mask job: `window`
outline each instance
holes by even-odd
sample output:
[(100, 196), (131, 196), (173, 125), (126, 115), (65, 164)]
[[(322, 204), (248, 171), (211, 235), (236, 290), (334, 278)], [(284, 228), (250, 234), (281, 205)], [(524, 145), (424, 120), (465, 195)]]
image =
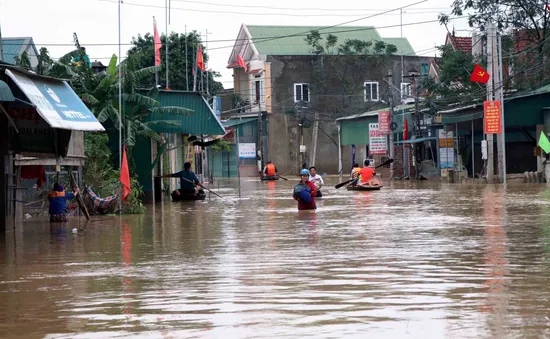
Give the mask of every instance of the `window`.
[(297, 84), (294, 84), (294, 101), (297, 102), (303, 101), (306, 102), (310, 102), (309, 87), (309, 85), (305, 83), (301, 83)]
[(410, 83), (401, 83), (401, 98), (404, 98), (410, 96)]
[(422, 66), (422, 70), (421, 75), (425, 76), (428, 75), (429, 71), (429, 64), (423, 63)]
[(263, 102), (264, 100), (264, 81), (262, 80), (256, 80), (251, 82), (251, 101), (253, 104), (257, 104)]
[(379, 101), (379, 82), (368, 81), (364, 83), (365, 88), (364, 91), (364, 100), (367, 101)]

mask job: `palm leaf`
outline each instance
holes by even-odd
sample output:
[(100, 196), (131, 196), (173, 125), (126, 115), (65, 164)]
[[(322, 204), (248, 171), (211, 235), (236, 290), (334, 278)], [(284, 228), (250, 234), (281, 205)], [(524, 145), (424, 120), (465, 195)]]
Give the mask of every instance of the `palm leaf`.
[(174, 120), (154, 120), (156, 121), (152, 121), (144, 122), (144, 123), (146, 126), (151, 127), (155, 125), (161, 124), (165, 124), (171, 126), (181, 126), (181, 122)]
[(107, 105), (106, 107), (102, 109), (100, 113), (98, 114), (97, 118), (100, 122), (104, 122), (108, 120), (109, 118), (115, 125), (115, 127), (119, 128), (119, 124), (117, 123), (119, 122), (118, 115), (118, 111), (111, 105)]
[(136, 125), (140, 126), (139, 127), (139, 135), (146, 136), (151, 138), (157, 142), (161, 143), (163, 142), (163, 138), (156, 132), (144, 123), (140, 121), (135, 121)]
[(163, 114), (187, 115), (189, 115), (194, 114), (194, 110), (182, 107), (176, 106), (163, 106), (161, 107), (155, 107), (150, 109), (152, 114), (156, 114), (157, 113), (162, 115)]
[(80, 55), (81, 51), (79, 50), (74, 50), (62, 56), (58, 61), (58, 63), (60, 63), (66, 65), (70, 64), (72, 59)]
[(128, 123), (127, 123), (125, 127), (126, 127), (125, 136), (126, 134), (126, 144), (130, 146), (134, 146), (136, 141), (136, 134), (137, 130), (135, 122), (130, 122)]
[(147, 96), (136, 93), (131, 94), (127, 93), (126, 93), (122, 95), (122, 96), (125, 102), (133, 103), (133, 104), (137, 105), (141, 105), (149, 107), (154, 106), (158, 106), (160, 103), (156, 100)]
[(91, 105), (97, 105), (99, 102), (100, 101), (91, 94), (87, 93), (83, 93), (81, 96), (81, 99), (85, 102), (86, 102)]
[(134, 77), (136, 81), (139, 81), (145, 77), (154, 75), (157, 72), (161, 71), (161, 66), (151, 66), (149, 67), (143, 68), (139, 70), (132, 72)]
[(112, 76), (116, 76), (117, 68), (117, 57), (114, 53), (111, 58), (107, 69), (107, 73)]

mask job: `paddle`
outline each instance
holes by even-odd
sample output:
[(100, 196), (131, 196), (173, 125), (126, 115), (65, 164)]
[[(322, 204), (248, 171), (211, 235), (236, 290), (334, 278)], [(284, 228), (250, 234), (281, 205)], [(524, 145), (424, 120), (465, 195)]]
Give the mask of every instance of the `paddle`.
[[(355, 180), (359, 180), (357, 178), (353, 178), (349, 180), (335, 185), (335, 189), (338, 189), (342, 187)], [(394, 162), (394, 159), (388, 159), (388, 160), (381, 164), (375, 167), (375, 169), (379, 168), (380, 167), (388, 165)]]
[[(80, 209), (86, 218), (87, 220), (91, 220), (90, 214), (89, 213), (86, 207), (83, 199), (80, 193), (75, 193), (75, 198)], [(78, 186), (74, 177), (71, 171), (70, 170), (66, 171), (68, 172), (71, 184), (73, 188), (78, 187)]]
[(284, 180), (286, 181), (290, 180), (286, 178), (279, 175), (279, 179), (280, 178)]
[(205, 187), (201, 184), (197, 184), (194, 182), (185, 178), (181, 177), (180, 178), (186, 181), (195, 185), (197, 185), (205, 189), (215, 195), (221, 198), (222, 198), (222, 197), (213, 191)]

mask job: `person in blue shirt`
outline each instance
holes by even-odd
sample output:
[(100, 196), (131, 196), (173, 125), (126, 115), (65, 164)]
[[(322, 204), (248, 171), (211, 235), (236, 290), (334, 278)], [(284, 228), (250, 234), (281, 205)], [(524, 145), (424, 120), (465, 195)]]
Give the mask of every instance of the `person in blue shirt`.
[[(71, 200), (75, 198), (75, 194), (74, 193), (66, 192), (64, 191), (63, 186), (58, 183), (54, 184), (52, 192), (49, 194), (48, 198), (50, 205), (49, 210), (50, 218), (50, 222), (67, 222), (67, 200)], [(75, 188), (75, 193), (78, 193), (79, 192), (78, 188)]]
[[(180, 195), (184, 195), (197, 194), (195, 186), (202, 186), (199, 179), (193, 171), (191, 171), (191, 163), (187, 161), (184, 165), (184, 170), (179, 172), (161, 176), (164, 177), (171, 177), (180, 179), (180, 190), (176, 190), (171, 194)], [(200, 189), (199, 194), (201, 190)]]

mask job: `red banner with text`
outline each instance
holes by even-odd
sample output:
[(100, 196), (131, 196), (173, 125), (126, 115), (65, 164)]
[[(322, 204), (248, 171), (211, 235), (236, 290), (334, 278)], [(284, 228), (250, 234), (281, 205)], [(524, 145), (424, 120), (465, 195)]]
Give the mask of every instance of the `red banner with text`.
[(502, 129), (501, 106), (501, 101), (484, 101), (484, 134), (498, 134), (502, 133)]

